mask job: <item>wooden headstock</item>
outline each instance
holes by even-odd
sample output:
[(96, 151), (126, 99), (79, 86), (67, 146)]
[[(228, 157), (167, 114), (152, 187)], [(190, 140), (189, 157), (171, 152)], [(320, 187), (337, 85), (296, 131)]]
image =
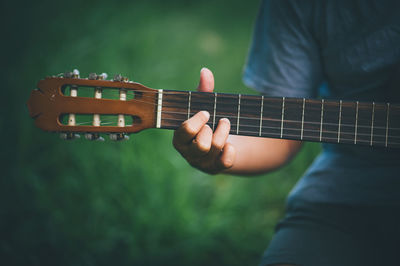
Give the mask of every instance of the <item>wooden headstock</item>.
[[(36, 89), (32, 91), (27, 104), (31, 117), (35, 119), (36, 126), (46, 131), (57, 132), (63, 133), (64, 138), (70, 139), (74, 137), (76, 133), (86, 133), (86, 138), (91, 139), (99, 139), (99, 133), (112, 133), (111, 139), (123, 139), (125, 133), (133, 133), (138, 132), (144, 129), (155, 127), (157, 106), (157, 90), (148, 88), (138, 83), (132, 82), (118, 75), (112, 80), (105, 80), (105, 75), (101, 75), (91, 74), (88, 79), (79, 78), (79, 72), (75, 71), (59, 76), (52, 76), (39, 81)], [(116, 121), (115, 125), (106, 125), (101, 123), (101, 116), (114, 115)], [(119, 91), (119, 97), (111, 99), (107, 99), (101, 96), (108, 90)], [(78, 123), (75, 118), (79, 115), (91, 115), (92, 120), (85, 123)], [(128, 126), (123, 118), (127, 116), (131, 117), (132, 124)], [(85, 89), (87, 94), (82, 95), (79, 91)], [(63, 118), (68, 117), (68, 122), (64, 122)], [(87, 89), (92, 90), (89, 94)]]

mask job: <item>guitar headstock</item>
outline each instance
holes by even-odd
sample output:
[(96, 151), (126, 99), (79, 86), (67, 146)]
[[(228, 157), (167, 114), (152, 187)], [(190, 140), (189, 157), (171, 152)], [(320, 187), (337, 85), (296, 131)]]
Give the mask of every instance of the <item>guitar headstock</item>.
[(37, 89), (32, 91), (27, 104), (31, 117), (35, 119), (36, 126), (46, 131), (59, 132), (64, 139), (72, 139), (77, 137), (79, 133), (84, 133), (87, 140), (101, 140), (100, 132), (110, 134), (111, 140), (120, 140), (127, 139), (129, 133), (135, 133), (145, 129), (155, 127), (157, 103), (157, 90), (151, 89), (141, 84), (133, 82), (120, 75), (116, 75), (113, 80), (108, 80), (105, 73), (98, 75), (94, 73), (90, 74), (88, 78), (80, 78), (79, 71), (75, 70), (56, 76), (48, 77), (38, 82)]

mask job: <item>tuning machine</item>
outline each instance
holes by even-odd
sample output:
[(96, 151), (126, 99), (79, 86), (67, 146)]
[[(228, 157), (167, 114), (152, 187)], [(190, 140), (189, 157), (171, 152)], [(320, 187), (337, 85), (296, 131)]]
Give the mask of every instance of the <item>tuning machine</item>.
[(129, 136), (123, 133), (113, 133), (109, 135), (110, 139), (111, 140), (116, 141), (120, 141), (129, 140)]
[(86, 133), (85, 135), (85, 139), (93, 141), (104, 141), (104, 138), (102, 137), (97, 133)]
[(68, 140), (79, 139), (80, 137), (80, 135), (75, 133), (67, 132), (69, 133), (60, 133), (60, 138), (64, 140)]
[(66, 78), (78, 78), (80, 77), (80, 73), (78, 69), (75, 69), (71, 72), (65, 72), (63, 76)]
[(106, 73), (103, 73), (98, 75), (95, 73), (90, 73), (88, 77), (88, 79), (93, 80), (106, 80), (108, 76)]
[(129, 82), (129, 78), (128, 77), (124, 77), (120, 74), (118, 74), (114, 76), (113, 81), (122, 82)]

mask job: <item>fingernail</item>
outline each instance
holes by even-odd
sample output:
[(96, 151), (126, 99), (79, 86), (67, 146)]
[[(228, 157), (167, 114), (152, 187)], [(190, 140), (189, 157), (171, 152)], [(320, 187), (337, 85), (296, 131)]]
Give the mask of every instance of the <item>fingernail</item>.
[(202, 67), (200, 71), (200, 73), (204, 70), (208, 69), (206, 67)]
[(218, 121), (225, 121), (230, 124), (230, 123), (229, 119), (225, 118), (222, 118)]
[(210, 115), (208, 111), (200, 111), (206, 116), (207, 120), (209, 119)]

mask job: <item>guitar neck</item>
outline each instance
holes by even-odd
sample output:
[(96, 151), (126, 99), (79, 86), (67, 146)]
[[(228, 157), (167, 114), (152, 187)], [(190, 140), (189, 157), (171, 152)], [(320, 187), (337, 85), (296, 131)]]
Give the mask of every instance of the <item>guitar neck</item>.
[(323, 142), (345, 144), (355, 144), (382, 147), (400, 147), (400, 105), (396, 104), (367, 102), (315, 99), (266, 97), (250, 95), (176, 91), (159, 90), (157, 99), (156, 118), (156, 128), (175, 129), (179, 127), (181, 123), (198, 112), (204, 110), (210, 112), (210, 118), (207, 124), (214, 130), (220, 118), (228, 118), (231, 123), (230, 134), (239, 135)]

